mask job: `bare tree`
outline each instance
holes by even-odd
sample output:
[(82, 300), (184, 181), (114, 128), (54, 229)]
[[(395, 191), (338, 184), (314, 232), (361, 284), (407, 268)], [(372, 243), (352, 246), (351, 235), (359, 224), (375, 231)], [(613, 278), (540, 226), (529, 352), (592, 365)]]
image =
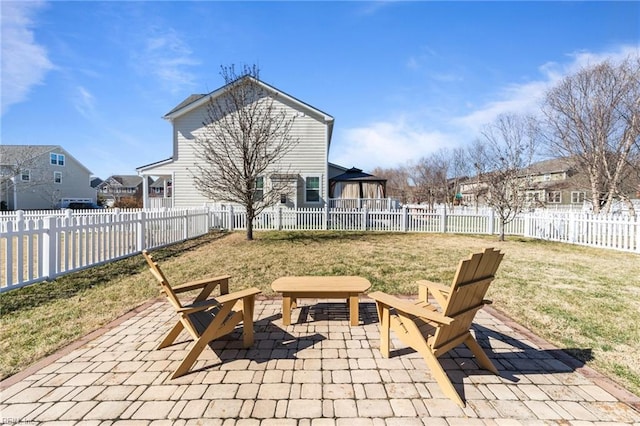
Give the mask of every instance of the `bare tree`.
[(637, 190), (637, 185), (625, 185), (632, 174), (638, 172), (640, 124), (640, 56), (630, 58), (616, 65), (608, 61), (584, 68), (574, 75), (568, 76), (547, 94), (543, 109), (548, 129), (546, 133), (550, 147), (554, 152), (568, 157), (576, 169), (586, 174), (589, 180), (592, 206), (595, 213), (609, 212), (615, 199), (619, 199), (627, 203), (631, 213), (635, 214), (629, 196)]
[(240, 204), (246, 209), (247, 219), (246, 239), (253, 240), (253, 220), (263, 209), (276, 203), (287, 184), (286, 180), (275, 178), (289, 173), (281, 168), (280, 162), (298, 143), (290, 134), (294, 118), (276, 101), (278, 94), (259, 83), (259, 68), (245, 66), (240, 74), (236, 73), (234, 66), (227, 67), (223, 66), (220, 73), (225, 82), (224, 93), (211, 99), (208, 107), (202, 135), (196, 138), (196, 150), (201, 160), (195, 165), (194, 179), (196, 187), (211, 199)]
[(407, 168), (403, 166), (393, 168), (384, 168), (378, 167), (373, 170), (371, 174), (387, 180), (386, 187), (387, 196), (398, 199), (402, 203), (407, 203), (411, 199), (412, 189), (409, 183), (409, 174)]
[(528, 118), (516, 115), (501, 115), (491, 124), (482, 131), (482, 137), (474, 143), (469, 154), (473, 158), (479, 184), (477, 190), (486, 192), (486, 202), (497, 214), (500, 220), (499, 239), (504, 242), (505, 236), (505, 226), (513, 220), (524, 208), (526, 204), (526, 195), (524, 191), (529, 180), (526, 173), (532, 162), (535, 151), (535, 133), (532, 121)]

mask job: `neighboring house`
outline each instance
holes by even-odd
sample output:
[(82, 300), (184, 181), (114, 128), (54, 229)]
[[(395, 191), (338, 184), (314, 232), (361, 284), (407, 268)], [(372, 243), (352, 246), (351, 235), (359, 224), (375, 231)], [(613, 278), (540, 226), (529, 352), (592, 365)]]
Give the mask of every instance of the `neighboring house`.
[[(288, 152), (281, 162), (280, 168), (287, 170), (286, 174), (264, 176), (264, 185), (270, 185), (272, 181), (285, 182), (288, 188), (281, 198), (281, 204), (290, 207), (322, 207), (329, 199), (329, 178), (344, 172), (346, 169), (328, 164), (328, 158), (334, 122), (333, 117), (261, 81), (254, 80), (255, 84), (261, 85), (270, 93), (274, 94), (275, 103), (285, 110), (289, 116), (295, 118), (289, 134), (299, 142), (292, 151)], [(203, 136), (203, 122), (207, 122), (207, 106), (211, 99), (224, 95), (228, 86), (224, 86), (208, 94), (191, 95), (163, 117), (172, 124), (173, 138), (173, 155), (168, 159), (137, 168), (138, 175), (146, 177), (159, 177), (171, 183), (171, 193), (164, 196), (170, 196), (172, 207), (200, 206), (217, 201), (208, 199), (197, 190), (193, 177), (194, 165), (201, 160), (197, 154), (195, 142), (198, 137)], [(149, 191), (144, 191), (144, 207), (150, 206)]]
[(165, 198), (171, 198), (171, 192), (172, 184), (171, 180), (167, 177), (159, 177), (154, 182), (150, 184), (149, 189), (148, 196), (152, 198), (158, 198), (156, 197)]
[(78, 203), (96, 205), (96, 190), (91, 187), (91, 172), (63, 148), (56, 145), (0, 145), (0, 200), (3, 209), (12, 210), (26, 210), (49, 209), (66, 207), (71, 203)]
[(125, 198), (138, 198), (142, 197), (142, 192), (144, 187), (148, 188), (148, 184), (154, 181), (148, 179), (147, 185), (143, 185), (143, 178), (136, 175), (112, 175), (97, 186), (100, 197), (104, 199), (107, 206), (112, 206), (117, 202)]
[[(591, 194), (588, 178), (574, 169), (566, 158), (557, 158), (541, 161), (533, 164), (522, 172), (522, 181), (521, 188), (525, 195), (528, 208), (562, 206), (583, 207), (585, 203), (589, 204)], [(486, 205), (486, 190), (481, 177), (475, 176), (460, 182), (460, 194), (465, 205)]]

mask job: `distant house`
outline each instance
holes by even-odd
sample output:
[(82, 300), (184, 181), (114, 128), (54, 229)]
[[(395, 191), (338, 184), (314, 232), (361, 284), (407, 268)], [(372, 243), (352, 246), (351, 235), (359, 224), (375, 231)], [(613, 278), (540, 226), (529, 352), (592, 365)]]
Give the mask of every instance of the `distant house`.
[[(284, 182), (287, 187), (281, 197), (281, 205), (289, 207), (321, 207), (326, 203), (329, 196), (329, 176), (342, 173), (342, 169), (331, 169), (328, 159), (334, 120), (331, 116), (261, 81), (245, 76), (262, 89), (266, 90), (273, 99), (275, 104), (294, 119), (289, 135), (298, 140), (298, 145), (283, 159), (280, 169), (289, 171), (286, 175), (268, 174), (262, 178), (263, 185), (270, 185), (277, 180), (280, 184)], [(203, 123), (207, 118), (207, 106), (211, 100), (225, 95), (229, 87), (224, 86), (208, 94), (191, 95), (164, 116), (172, 125), (173, 141), (173, 157), (155, 163), (139, 167), (137, 171), (140, 176), (163, 178), (165, 182), (171, 182), (171, 206), (176, 207), (199, 206), (218, 201), (207, 199), (196, 187), (193, 176), (194, 164), (202, 160), (197, 156), (195, 139), (203, 135)], [(145, 196), (144, 206), (151, 206), (150, 196)]]
[[(136, 175), (112, 175), (98, 185), (97, 187), (100, 197), (104, 199), (107, 206), (111, 206), (125, 198), (137, 198), (141, 199), (145, 185), (143, 185), (143, 178)], [(149, 177), (146, 187), (153, 181)]]
[(91, 187), (91, 172), (67, 151), (58, 145), (0, 145), (0, 202), (2, 209), (11, 210), (22, 210), (49, 209), (66, 207), (71, 203), (77, 203), (91, 205), (96, 204), (96, 190)]
[[(524, 194), (529, 208), (563, 206), (582, 207), (585, 203), (590, 204), (591, 193), (588, 178), (582, 173), (576, 170), (566, 158), (558, 158), (541, 161), (533, 164), (522, 172), (522, 182), (520, 186)], [(486, 189), (481, 176), (474, 176), (460, 182), (460, 194), (462, 198), (462, 203), (468, 205), (481, 205), (486, 204)]]

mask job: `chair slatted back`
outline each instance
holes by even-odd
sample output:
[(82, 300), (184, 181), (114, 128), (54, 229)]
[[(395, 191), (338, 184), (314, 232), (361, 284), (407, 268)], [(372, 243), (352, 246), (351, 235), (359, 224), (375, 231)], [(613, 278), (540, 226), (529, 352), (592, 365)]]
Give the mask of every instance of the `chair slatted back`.
[(178, 310), (182, 308), (182, 304), (177, 296), (173, 290), (166, 277), (159, 266), (154, 260), (151, 254), (150, 254), (145, 250), (143, 250), (142, 253), (149, 267), (152, 274), (156, 279), (160, 286), (160, 292), (165, 295), (168, 300), (175, 309)]
[(436, 348), (441, 345), (445, 345), (458, 337), (466, 334), (470, 328), (477, 311), (484, 305), (484, 298), (504, 255), (498, 250), (487, 248), (481, 253), (472, 254), (469, 259), (460, 262), (450, 290), (446, 305), (442, 307), (444, 315), (456, 319), (451, 325), (442, 326), (437, 330), (432, 343), (432, 347)]

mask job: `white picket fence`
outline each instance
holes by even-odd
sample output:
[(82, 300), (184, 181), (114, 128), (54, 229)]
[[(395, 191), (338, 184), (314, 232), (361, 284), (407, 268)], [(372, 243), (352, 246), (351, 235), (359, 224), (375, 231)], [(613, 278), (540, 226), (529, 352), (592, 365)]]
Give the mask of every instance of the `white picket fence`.
[(140, 252), (146, 248), (155, 248), (196, 237), (207, 233), (211, 227), (209, 210), (205, 208), (184, 210), (130, 211), (111, 211), (109, 215), (101, 211), (95, 214), (79, 213), (69, 210), (62, 215), (49, 215), (44, 217), (18, 212), (12, 220), (0, 220), (0, 292), (41, 281), (53, 279), (63, 274), (123, 258)]
[[(41, 281), (50, 280), (63, 274), (136, 254), (145, 249), (155, 248), (203, 235), (213, 228), (232, 231), (246, 229), (247, 218), (243, 210), (229, 206), (217, 206), (187, 209), (64, 211), (6, 213), (0, 216), (0, 293), (15, 288)], [(483, 234), (498, 234), (500, 221), (491, 210), (477, 211), (470, 209), (448, 211), (444, 209), (430, 210), (404, 207), (396, 210), (336, 209), (327, 207), (323, 209), (275, 209), (263, 211), (254, 221), (254, 230), (318, 230)], [(577, 212), (536, 212), (521, 215), (506, 226), (505, 234), (640, 253), (640, 225), (637, 217), (622, 216), (599, 216)]]

